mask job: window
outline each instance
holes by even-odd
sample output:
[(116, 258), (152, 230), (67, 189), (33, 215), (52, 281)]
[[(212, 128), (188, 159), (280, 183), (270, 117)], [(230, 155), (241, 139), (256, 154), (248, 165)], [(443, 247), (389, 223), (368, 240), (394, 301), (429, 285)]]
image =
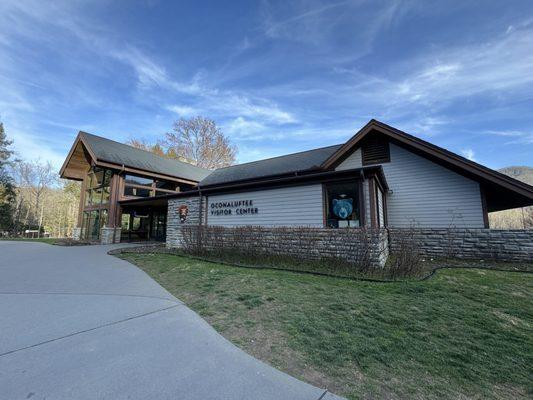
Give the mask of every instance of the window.
[(151, 179), (134, 175), (125, 175), (124, 196), (135, 197), (145, 197), (158, 196), (173, 193), (179, 189), (177, 184), (178, 183), (160, 180), (155, 181)]
[(108, 221), (108, 206), (110, 195), (110, 186), (112, 174), (111, 170), (94, 167), (88, 172), (85, 184), (86, 186), (84, 203), (85, 207), (82, 220), (82, 238), (89, 240), (98, 240), (101, 228), (107, 225)]
[(94, 167), (89, 173), (87, 179), (87, 189), (85, 192), (85, 206), (98, 207), (102, 204), (109, 203), (110, 183), (112, 175), (112, 171)]
[(325, 185), (325, 190), (326, 226), (332, 228), (351, 228), (360, 226), (360, 217), (359, 202), (358, 183), (354, 180), (349, 182), (342, 182), (329, 184)]
[(122, 231), (126, 231), (130, 229), (130, 214), (128, 213), (123, 213), (121, 217), (121, 225)]
[(132, 175), (125, 175), (125, 181), (126, 185), (130, 184), (150, 187), (152, 186), (153, 180), (148, 178)]
[(100, 214), (99, 210), (89, 211), (89, 218), (88, 225), (87, 238), (91, 240), (96, 240), (99, 238), (100, 222)]
[(124, 194), (125, 196), (144, 197), (150, 197), (151, 195), (152, 190), (148, 188), (142, 188), (131, 186), (125, 186), (124, 190)]
[(365, 165), (377, 164), (386, 162), (390, 162), (390, 152), (389, 143), (385, 137), (379, 136), (373, 136), (364, 141), (362, 148), (362, 164)]
[(176, 190), (177, 185), (175, 182), (161, 181), (157, 181), (156, 184), (156, 188), (159, 189), (164, 189), (174, 191)]

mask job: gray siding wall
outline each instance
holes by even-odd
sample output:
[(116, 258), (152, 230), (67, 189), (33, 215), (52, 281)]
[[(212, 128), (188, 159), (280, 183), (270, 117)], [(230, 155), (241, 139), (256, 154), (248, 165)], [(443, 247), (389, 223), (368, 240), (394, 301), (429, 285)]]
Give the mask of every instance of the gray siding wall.
[(376, 188), (377, 192), (377, 203), (378, 213), (379, 227), (383, 227), (385, 226), (384, 221), (384, 208), (383, 193), (379, 187)]
[[(239, 193), (209, 196), (208, 200), (207, 215), (208, 225), (227, 226), (257, 225), (266, 226), (304, 226), (323, 227), (323, 210), (322, 187), (319, 183), (314, 185), (298, 186), (283, 188), (254, 191)], [(212, 204), (217, 202), (240, 201), (242, 200), (253, 200), (253, 206), (258, 209), (258, 214), (236, 215), (233, 211), (232, 215), (211, 215)]]
[(361, 168), (362, 164), (362, 158), (361, 149), (356, 149), (353, 153), (346, 158), (336, 169), (337, 170), (343, 170)]
[(364, 205), (365, 209), (364, 212), (365, 220), (365, 224), (363, 224), (367, 227), (371, 227), (371, 219), (370, 204), (369, 185), (369, 181), (370, 180), (366, 179), (363, 182), (363, 187)]
[[(398, 146), (390, 143), (391, 162), (382, 164), (387, 182), (393, 194), (387, 194), (388, 224), (392, 227), (406, 227), (413, 224), (423, 227), (464, 227), (479, 228), (484, 227), (480, 188), (478, 183), (460, 175)], [(361, 159), (360, 155), (348, 158), (336, 169), (344, 169), (361, 167), (361, 163), (357, 166), (356, 161)]]

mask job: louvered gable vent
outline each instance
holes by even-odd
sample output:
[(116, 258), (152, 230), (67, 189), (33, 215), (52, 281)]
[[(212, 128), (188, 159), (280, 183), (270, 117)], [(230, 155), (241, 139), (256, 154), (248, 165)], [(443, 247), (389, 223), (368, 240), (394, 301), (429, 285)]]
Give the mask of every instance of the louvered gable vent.
[(362, 145), (362, 161), (363, 165), (379, 164), (380, 163), (390, 162), (390, 154), (389, 143), (384, 136), (378, 135), (373, 135), (375, 136), (368, 137)]

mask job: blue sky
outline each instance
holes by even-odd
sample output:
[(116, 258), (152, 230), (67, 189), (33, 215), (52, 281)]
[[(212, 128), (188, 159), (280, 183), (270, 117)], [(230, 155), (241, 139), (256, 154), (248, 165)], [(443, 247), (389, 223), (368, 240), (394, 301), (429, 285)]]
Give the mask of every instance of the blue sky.
[(1, 0), (0, 11), (0, 117), (22, 158), (39, 158), (61, 164), (79, 129), (121, 141), (137, 136), (154, 141), (170, 128), (175, 118), (202, 115), (213, 119), (239, 147), (238, 162), (243, 162), (343, 142), (373, 117), (489, 166), (532, 165), (533, 153), (533, 1), (523, 1), (262, 1), (64, 1)]

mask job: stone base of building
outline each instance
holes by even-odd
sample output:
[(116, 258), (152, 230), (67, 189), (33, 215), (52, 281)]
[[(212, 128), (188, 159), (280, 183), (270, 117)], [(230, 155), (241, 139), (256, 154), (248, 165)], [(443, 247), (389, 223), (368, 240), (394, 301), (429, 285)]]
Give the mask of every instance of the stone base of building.
[(104, 227), (101, 229), (100, 240), (101, 244), (109, 244), (120, 243), (121, 233), (121, 228), (119, 227), (116, 228), (112, 227)]
[(496, 260), (515, 262), (533, 262), (533, 230), (501, 230), (481, 228), (389, 228), (389, 242), (391, 250), (395, 251), (403, 239), (407, 237), (414, 243), (421, 254), (430, 257)]
[(72, 233), (72, 239), (75, 240), (79, 241), (81, 237), (81, 227), (74, 227)]

